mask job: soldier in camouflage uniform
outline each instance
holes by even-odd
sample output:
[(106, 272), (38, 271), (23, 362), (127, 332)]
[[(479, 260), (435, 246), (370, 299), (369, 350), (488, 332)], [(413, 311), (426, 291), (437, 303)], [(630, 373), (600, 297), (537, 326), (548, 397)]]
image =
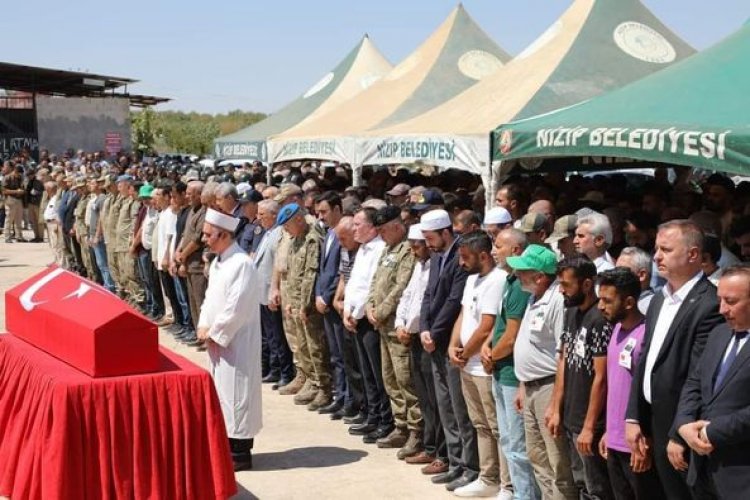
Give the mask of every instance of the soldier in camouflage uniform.
[(279, 214), (279, 222), (293, 238), (289, 255), (289, 272), (288, 277), (289, 303), (285, 309), (285, 313), (293, 318), (294, 325), (298, 335), (299, 347), (299, 357), (309, 356), (310, 366), (308, 389), (300, 391), (295, 397), (295, 404), (307, 404), (309, 410), (315, 411), (329, 404), (332, 398), (331, 388), (330, 360), (323, 327), (323, 317), (316, 311), (314, 287), (318, 275), (321, 247), (324, 235), (321, 227), (316, 223), (311, 223), (305, 219), (305, 211), (298, 204), (294, 203), (284, 207)]
[(374, 275), (366, 305), (367, 320), (379, 331), (381, 338), (382, 375), (386, 391), (390, 399), (391, 407), (395, 422), (395, 429), (387, 436), (377, 439), (377, 446), (383, 448), (405, 448), (405, 456), (420, 446), (423, 423), (417, 395), (412, 382), (410, 366), (410, 348), (399, 341), (394, 324), (397, 306), (408, 283), (416, 263), (406, 238), (407, 230), (400, 217), (401, 210), (394, 206), (386, 206), (375, 213), (374, 222), (379, 234), (386, 244)]
[(90, 196), (87, 182), (85, 178), (80, 178), (75, 181), (74, 187), (80, 197), (74, 211), (74, 223), (75, 237), (81, 248), (81, 252), (82, 262), (88, 278), (94, 281), (96, 276), (93, 264), (90, 257), (88, 242), (88, 229), (85, 219), (87, 205)]
[(121, 205), (125, 201), (127, 194), (127, 182), (120, 179), (124, 176), (121, 176), (116, 179), (114, 192), (112, 192), (109, 204), (106, 205), (107, 209), (104, 221), (104, 233), (107, 257), (110, 269), (110, 273), (116, 286), (116, 292), (121, 297), (123, 293), (123, 282), (120, 270), (116, 256), (117, 230), (117, 223)]
[(120, 277), (121, 297), (134, 307), (137, 303), (137, 287), (134, 258), (130, 253), (130, 248), (134, 234), (135, 219), (139, 205), (134, 195), (134, 179), (129, 176), (121, 176), (118, 180), (118, 188), (123, 199), (120, 204), (117, 219), (115, 241), (115, 259)]

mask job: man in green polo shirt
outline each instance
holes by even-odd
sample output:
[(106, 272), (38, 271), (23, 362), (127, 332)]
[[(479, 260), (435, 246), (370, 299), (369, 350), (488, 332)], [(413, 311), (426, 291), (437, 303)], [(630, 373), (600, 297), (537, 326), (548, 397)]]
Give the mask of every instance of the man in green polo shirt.
[(495, 398), (501, 450), (507, 461), (515, 498), (536, 499), (542, 497), (526, 452), (523, 416), (516, 411), (516, 398), (519, 382), (514, 373), (513, 350), (516, 337), (529, 300), (529, 293), (522, 290), (520, 282), (506, 262), (508, 257), (521, 255), (528, 244), (525, 233), (516, 228), (508, 228), (501, 231), (495, 239), (493, 253), (497, 266), (509, 273), (503, 297), (501, 310), (496, 319), (493, 335), (488, 340), (482, 348), (482, 360), (486, 372), (493, 374), (493, 394)]

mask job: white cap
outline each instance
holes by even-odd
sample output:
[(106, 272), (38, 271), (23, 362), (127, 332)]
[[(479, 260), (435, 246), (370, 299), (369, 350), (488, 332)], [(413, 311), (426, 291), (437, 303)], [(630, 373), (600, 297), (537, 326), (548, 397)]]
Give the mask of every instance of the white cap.
[(512, 218), (510, 213), (506, 209), (502, 207), (494, 207), (485, 213), (483, 224), (487, 225), (488, 224), (506, 224), (512, 222)]
[(239, 219), (210, 208), (206, 211), (205, 222), (212, 225), (233, 233), (236, 231), (239, 223)]
[(409, 227), (408, 238), (410, 240), (417, 240), (422, 241), (425, 239), (422, 230), (422, 225), (418, 223), (419, 224), (413, 224)]
[(435, 209), (427, 212), (421, 216), (420, 222), (421, 230), (424, 231), (436, 231), (452, 227), (452, 223), (449, 215), (447, 211), (440, 209)]
[(237, 184), (236, 188), (238, 195), (242, 195), (244, 192), (248, 191), (253, 188), (252, 187), (249, 183), (245, 182), (240, 182), (242, 183)]
[(361, 203), (361, 208), (373, 208), (378, 210), (386, 206), (388, 204), (384, 200), (376, 198), (371, 198)]

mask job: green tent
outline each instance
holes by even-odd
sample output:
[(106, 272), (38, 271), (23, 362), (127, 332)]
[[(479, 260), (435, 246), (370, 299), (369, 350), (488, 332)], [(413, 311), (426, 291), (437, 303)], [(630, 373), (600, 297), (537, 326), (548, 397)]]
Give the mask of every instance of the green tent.
[(548, 158), (571, 157), (611, 157), (683, 165), (746, 175), (750, 170), (750, 102), (750, 25), (745, 24), (741, 29), (713, 47), (629, 85), (576, 105), (501, 126), (493, 132), (493, 160), (500, 161), (519, 159), (525, 168), (537, 168)]
[(360, 93), (389, 72), (392, 66), (365, 35), (353, 50), (332, 70), (306, 92), (277, 112), (263, 120), (237, 132), (218, 138), (214, 142), (214, 153), (217, 158), (258, 160), (267, 161), (266, 139), (271, 135), (278, 134), (327, 112)]

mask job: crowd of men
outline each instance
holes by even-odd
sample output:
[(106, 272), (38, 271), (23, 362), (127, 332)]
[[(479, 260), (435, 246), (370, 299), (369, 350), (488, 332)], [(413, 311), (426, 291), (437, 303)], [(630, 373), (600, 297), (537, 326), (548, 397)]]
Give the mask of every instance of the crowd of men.
[(716, 173), (696, 183), (683, 168), (671, 184), (661, 168), (654, 179), (633, 188), (625, 176), (593, 177), (550, 175), (509, 179), (495, 194), (495, 208), (484, 211), (484, 189), (469, 175), (424, 176), (404, 170), (377, 169), (366, 174), (366, 187), (348, 187), (347, 173), (339, 167), (295, 166), (274, 176), (279, 185), (268, 184), (262, 165), (246, 165), (224, 172), (157, 167), (125, 159), (108, 165), (84, 160), (48, 161), (35, 170), (5, 162), (3, 184), (6, 206), (6, 235), (21, 238), (16, 200), (34, 179), (44, 186), (37, 217), (44, 222), (58, 263), (102, 284), (165, 328), (180, 341), (204, 350), (206, 340), (197, 334), (213, 257), (204, 223), (207, 209), (237, 219), (233, 237), (254, 264), (260, 293), (263, 381), (309, 410), (346, 423), (348, 433), (383, 448), (397, 448), (396, 459), (421, 466), (421, 473), (460, 497), (537, 498), (742, 498), (750, 493), (750, 456), (742, 449), (750, 438), (750, 350), (743, 349), (750, 324), (750, 267), (740, 261), (750, 261), (750, 189)]

